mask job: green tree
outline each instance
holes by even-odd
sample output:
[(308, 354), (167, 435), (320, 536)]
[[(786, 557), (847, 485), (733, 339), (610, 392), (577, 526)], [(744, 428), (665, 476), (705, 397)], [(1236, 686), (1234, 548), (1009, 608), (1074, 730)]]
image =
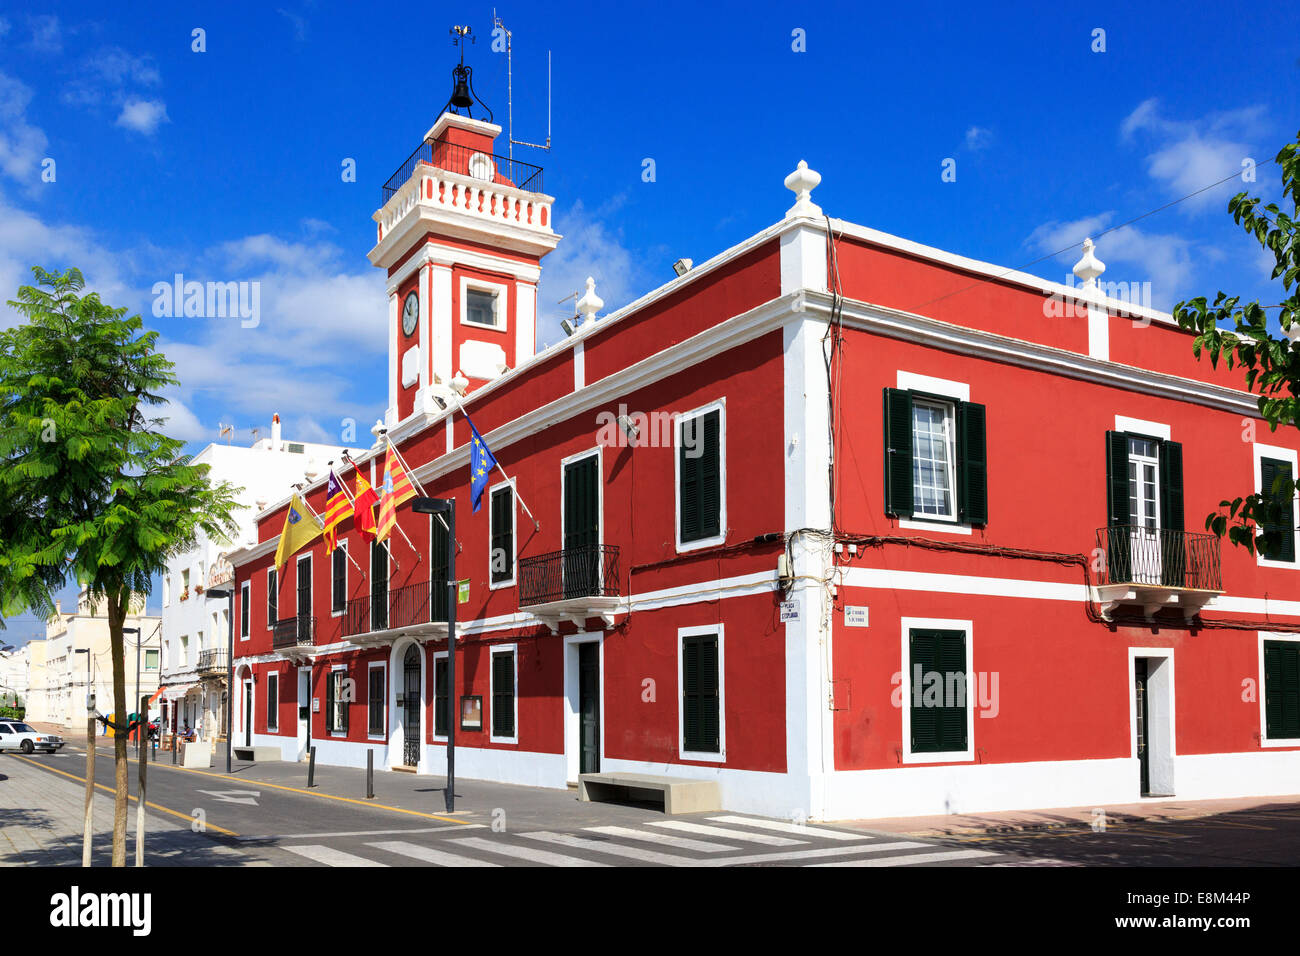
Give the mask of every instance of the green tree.
[[(1290, 212), (1241, 191), (1227, 205), (1231, 215), (1276, 261), (1272, 279), (1281, 279), (1283, 298), (1276, 304), (1264, 306), (1257, 300), (1241, 305), (1240, 298), (1220, 291), (1211, 304), (1203, 296), (1176, 304), (1173, 314), (1181, 327), (1196, 333), (1192, 348), (1198, 359), (1205, 353), (1215, 368), (1222, 358), (1229, 368), (1240, 367), (1245, 373), (1247, 390), (1258, 395), (1258, 410), (1273, 432), (1280, 427), (1300, 428), (1300, 283), (1300, 235), (1297, 230), (1300, 206), (1300, 135), (1282, 148), (1274, 159), (1281, 172), (1283, 203)], [(1222, 538), (1226, 534), (1232, 544), (1252, 552), (1274, 548), (1295, 492), (1297, 475), (1280, 474), (1272, 487), (1221, 501), (1219, 509), (1206, 517), (1206, 527)], [(1267, 328), (1268, 310), (1278, 308), (1283, 337), (1274, 337)]]
[[(26, 320), (0, 334), (0, 616), (10, 617), (27, 609), (44, 617), (54, 613), (53, 594), (72, 579), (87, 587), (91, 600), (104, 602), (111, 641), (114, 715), (120, 720), (139, 703), (126, 701), (123, 626), (133, 593), (149, 593), (152, 577), (163, 571), (167, 558), (194, 546), (200, 533), (221, 541), (234, 533), (235, 488), (209, 483), (206, 466), (192, 464), (181, 452), (183, 443), (156, 430), (163, 422), (149, 413), (164, 402), (161, 390), (177, 384), (172, 364), (155, 349), (157, 332), (144, 332), (141, 318), (102, 303), (96, 293), (80, 295), (85, 283), (78, 269), (50, 273), (36, 267), (36, 286), (22, 286), (11, 304)], [(125, 866), (128, 768), (126, 737), (115, 736), (115, 802), (112, 865)]]

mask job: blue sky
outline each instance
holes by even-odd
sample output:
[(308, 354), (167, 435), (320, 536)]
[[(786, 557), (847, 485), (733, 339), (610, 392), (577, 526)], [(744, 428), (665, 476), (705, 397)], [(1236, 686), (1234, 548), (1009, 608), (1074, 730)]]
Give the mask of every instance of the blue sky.
[[(828, 214), (1009, 267), (1021, 266), (1233, 173), (1247, 156), (1262, 164), (1300, 129), (1300, 13), (1294, 3), (892, 4), (532, 4), (495, 7), (514, 34), (515, 138), (538, 142), (546, 136), (546, 54), (553, 52), (553, 150), (516, 149), (516, 157), (543, 166), (563, 242), (544, 263), (541, 338), (555, 342), (565, 306), (554, 304), (592, 274), (609, 311), (672, 277), (671, 262), (684, 255), (700, 262), (779, 219), (792, 200), (781, 180), (803, 158), (824, 177), (813, 197)], [(440, 9), (284, 0), (283, 6), (234, 3), (104, 7), (103, 3), (0, 4), (0, 301), (30, 278), (29, 266), (80, 267), (106, 300), (140, 312), (178, 368), (170, 428), (197, 451), (230, 422), (243, 443), (278, 410), (288, 437), (337, 443), (346, 418), (364, 428), (383, 412), (386, 369), (384, 280), (367, 262), (380, 186), (418, 144), (450, 93), (451, 23), (469, 23), (479, 39), (467, 52), (478, 93), (505, 125), (505, 57), (491, 52), (492, 4)], [(1277, 196), (1276, 168), (1260, 165), (1257, 184), (1227, 184), (1097, 240), (1109, 280), (1149, 283), (1156, 307), (1223, 288), (1276, 301), (1261, 252), (1224, 213), (1227, 199), (1242, 187)], [(155, 318), (151, 287), (179, 272), (191, 280), (261, 282), (261, 322), (246, 329), (235, 319)], [(1078, 249), (1027, 270), (1063, 282)], [(941, 181), (943, 160), (956, 160), (956, 182)], [(342, 163), (355, 159), (356, 182), (343, 182)], [(645, 159), (654, 159), (655, 182), (641, 179)], [(204, 30), (205, 52), (193, 51), (195, 28)], [(1095, 30), (1104, 30), (1105, 52), (1093, 52)], [(804, 31), (806, 51), (794, 51), (794, 30)]]

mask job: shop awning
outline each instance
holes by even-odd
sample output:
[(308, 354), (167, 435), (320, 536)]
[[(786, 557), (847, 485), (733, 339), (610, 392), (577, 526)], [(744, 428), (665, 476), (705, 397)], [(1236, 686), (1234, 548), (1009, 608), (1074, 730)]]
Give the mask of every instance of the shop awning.
[(196, 682), (182, 684), (170, 685), (164, 688), (161, 692), (161, 696), (168, 701), (175, 701), (182, 698), (192, 689), (196, 686)]

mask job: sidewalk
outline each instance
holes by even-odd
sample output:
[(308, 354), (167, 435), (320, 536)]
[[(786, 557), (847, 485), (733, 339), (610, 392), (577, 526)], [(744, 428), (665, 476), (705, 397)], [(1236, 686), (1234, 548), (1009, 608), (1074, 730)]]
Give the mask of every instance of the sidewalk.
[[(0, 867), (29, 865), (44, 866), (81, 866), (84, 825), (85, 785), (29, 762), (32, 758), (7, 753), (0, 756)], [(237, 851), (191, 831), (183, 822), (146, 809), (145, 859), (148, 866), (186, 865), (223, 866), (271, 865), (255, 851)], [(98, 789), (94, 799), (94, 833), (92, 843), (92, 866), (111, 866), (112, 827), (114, 804), (112, 796)], [(133, 799), (128, 806), (127, 864), (134, 866), (137, 804)]]
[(1093, 826), (1097, 810), (1104, 811), (1107, 825), (1184, 821), (1237, 812), (1290, 806), (1300, 809), (1300, 795), (1205, 800), (1151, 799), (1143, 802), (1099, 807), (1082, 807), (873, 819), (869, 820), (838, 821), (836, 825), (923, 837), (970, 836), (989, 834), (1011, 834), (1061, 830), (1090, 830)]

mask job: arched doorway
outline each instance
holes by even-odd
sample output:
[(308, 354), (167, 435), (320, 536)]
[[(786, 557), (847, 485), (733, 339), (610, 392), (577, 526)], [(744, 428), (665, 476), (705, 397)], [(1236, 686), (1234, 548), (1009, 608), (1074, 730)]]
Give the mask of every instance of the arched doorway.
[(413, 643), (407, 649), (403, 657), (402, 678), (402, 689), (403, 765), (410, 767), (417, 767), (420, 761), (421, 751), (420, 729), (421, 719), (421, 684), (422, 664), (419, 646)]

